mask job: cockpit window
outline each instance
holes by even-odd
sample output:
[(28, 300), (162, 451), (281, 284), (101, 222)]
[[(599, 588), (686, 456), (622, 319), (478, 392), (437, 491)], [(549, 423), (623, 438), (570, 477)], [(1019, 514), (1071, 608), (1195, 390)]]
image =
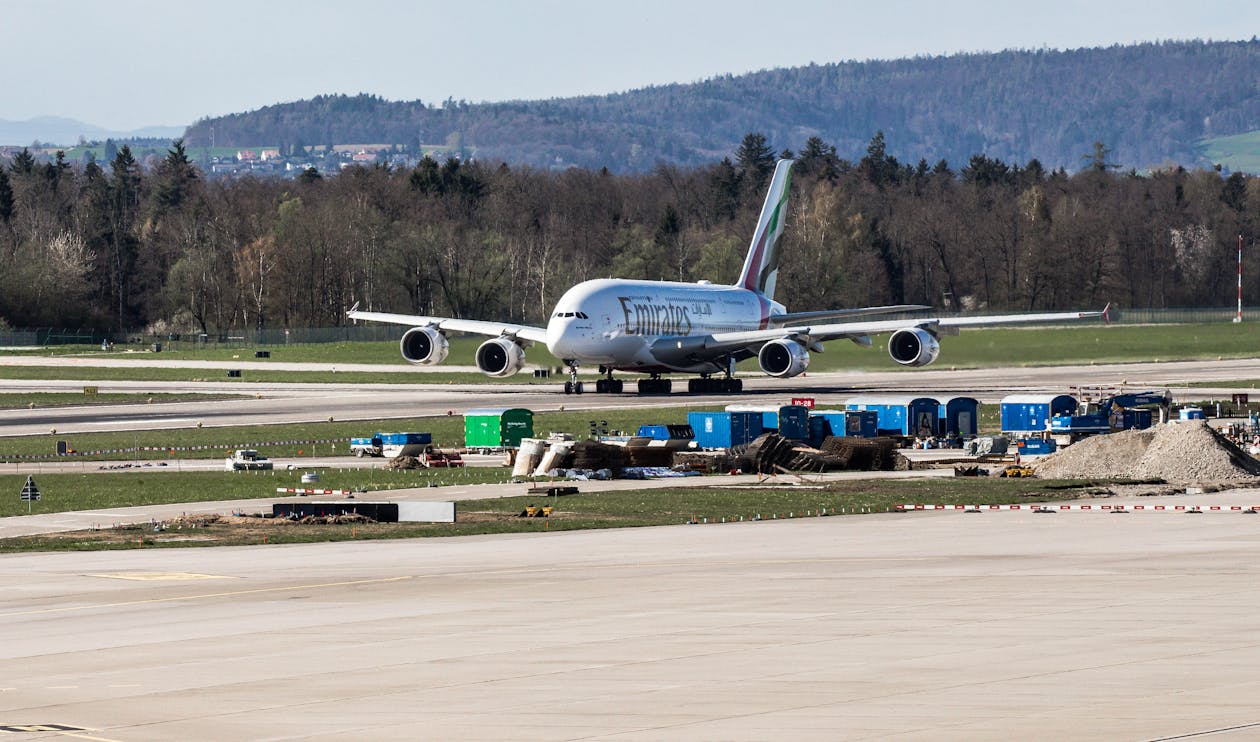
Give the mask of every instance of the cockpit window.
[(589, 316), (583, 312), (557, 312), (552, 316), (555, 318), (574, 318), (589, 319)]

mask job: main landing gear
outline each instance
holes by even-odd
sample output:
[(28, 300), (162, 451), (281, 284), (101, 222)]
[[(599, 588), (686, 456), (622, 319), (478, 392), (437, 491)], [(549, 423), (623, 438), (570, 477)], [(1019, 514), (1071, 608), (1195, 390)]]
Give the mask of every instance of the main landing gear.
[(601, 372), (606, 373), (605, 377), (596, 381), (596, 389), (597, 393), (602, 393), (619, 394), (623, 392), (624, 385), (622, 380), (612, 378), (612, 369), (601, 367)]
[(670, 394), (672, 390), (672, 381), (666, 378), (664, 379), (658, 375), (654, 375), (648, 379), (642, 379), (638, 381), (638, 393), (641, 395), (651, 395), (653, 394), (666, 395)]
[(726, 393), (737, 393), (742, 392), (743, 385), (741, 379), (727, 376), (722, 378), (703, 377), (698, 379), (688, 379), (688, 392), (699, 394)]

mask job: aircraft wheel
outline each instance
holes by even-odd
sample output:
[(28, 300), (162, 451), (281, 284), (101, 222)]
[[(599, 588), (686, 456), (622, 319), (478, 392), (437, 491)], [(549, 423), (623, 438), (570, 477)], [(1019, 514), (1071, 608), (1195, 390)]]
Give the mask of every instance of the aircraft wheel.
[(660, 393), (668, 395), (672, 392), (672, 380), (668, 379), (661, 379), (660, 382)]
[(612, 388), (611, 392), (617, 394), (622, 394), (624, 387), (623, 381), (619, 379), (612, 381)]
[(596, 393), (604, 393), (608, 391), (607, 386), (607, 380), (601, 378), (596, 381)]
[(584, 393), (584, 383), (579, 381), (574, 384), (574, 392), (579, 395)]
[(565, 382), (564, 387), (564, 391), (566, 395), (572, 394), (574, 390), (573, 387), (573, 382)]
[(743, 390), (743, 379), (736, 378), (731, 381), (733, 381), (733, 391), (736, 393), (741, 393)]

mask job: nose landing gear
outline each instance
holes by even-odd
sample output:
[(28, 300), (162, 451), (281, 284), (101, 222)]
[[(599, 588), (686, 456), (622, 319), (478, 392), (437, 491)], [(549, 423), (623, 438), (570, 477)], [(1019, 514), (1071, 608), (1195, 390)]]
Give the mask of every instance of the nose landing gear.
[(566, 360), (564, 364), (568, 365), (570, 380), (565, 382), (564, 389), (565, 394), (582, 394), (584, 391), (584, 383), (578, 380), (578, 365), (576, 361)]

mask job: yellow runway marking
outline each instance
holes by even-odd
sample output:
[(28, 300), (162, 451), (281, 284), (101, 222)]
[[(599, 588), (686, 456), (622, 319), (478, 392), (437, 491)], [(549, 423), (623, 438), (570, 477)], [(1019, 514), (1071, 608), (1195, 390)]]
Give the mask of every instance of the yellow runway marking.
[(130, 572), (123, 573), (88, 574), (88, 576), (104, 578), (143, 581), (170, 581), (193, 580), (230, 579), (239, 579), (233, 576), (177, 572)]
[(281, 587), (254, 589), (148, 599), (110, 603), (93, 604), (0, 613), (0, 617), (8, 617), (73, 612), (106, 608), (189, 601), (217, 598), (324, 588), (396, 582), (410, 580), (411, 576), (371, 579), (298, 585)]

